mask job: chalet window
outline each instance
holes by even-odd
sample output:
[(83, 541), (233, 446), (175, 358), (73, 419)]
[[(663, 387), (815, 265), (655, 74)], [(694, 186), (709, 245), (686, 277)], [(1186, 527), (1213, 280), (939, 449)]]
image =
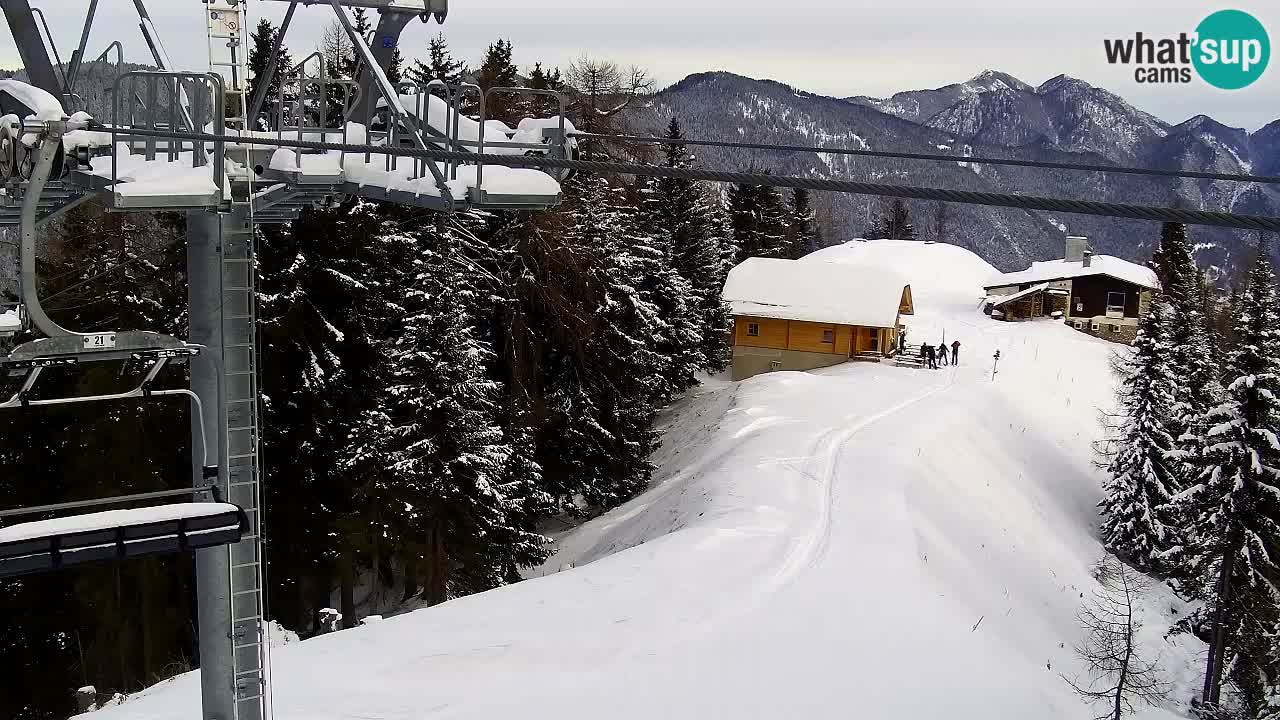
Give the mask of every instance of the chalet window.
[(1081, 330), (1084, 328), (1084, 322), (1082, 321), (1076, 320), (1073, 324), (1076, 330)]
[(822, 332), (822, 343), (834, 343), (834, 331), (829, 329), (824, 329)]
[(747, 335), (753, 337), (758, 337), (760, 334), (760, 327), (758, 323), (747, 323)]
[(1091, 324), (1091, 330), (1095, 332), (1099, 331), (1100, 327), (1099, 323), (1094, 322), (1092, 323)]
[(1117, 324), (1111, 324), (1109, 327), (1111, 333), (1119, 333), (1121, 326)]
[(1084, 308), (1082, 301), (1079, 297), (1074, 297), (1073, 302), (1076, 312), (1083, 312)]
[(1124, 317), (1125, 302), (1126, 298), (1125, 293), (1119, 292), (1108, 292), (1106, 313), (1109, 317)]

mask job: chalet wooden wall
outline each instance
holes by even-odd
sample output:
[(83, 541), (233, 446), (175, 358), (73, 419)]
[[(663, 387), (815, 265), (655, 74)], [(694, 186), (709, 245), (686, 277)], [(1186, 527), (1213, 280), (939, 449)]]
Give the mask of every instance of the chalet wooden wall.
[[(877, 338), (875, 349), (882, 353), (891, 348), (896, 341), (896, 332), (888, 328), (874, 328), (744, 316), (734, 317), (734, 346), (749, 347), (840, 355), (846, 357), (858, 352), (866, 352), (872, 349), (872, 337)], [(759, 336), (748, 335), (748, 326), (754, 323), (759, 325)], [(832, 331), (833, 342), (823, 342), (824, 331)]]
[[(791, 321), (787, 349), (809, 352), (834, 353), (838, 352), (835, 343), (835, 337), (836, 325), (796, 321)], [(831, 342), (823, 342), (825, 332), (831, 332)], [(849, 354), (846, 348), (845, 355)]]
[[(734, 345), (780, 349), (786, 349), (787, 345), (788, 321), (780, 319), (747, 317), (735, 317)], [(759, 337), (748, 335), (748, 326), (752, 323), (758, 323), (760, 327)]]
[[(1125, 317), (1138, 317), (1140, 298), (1143, 287), (1107, 276), (1098, 275), (1073, 278), (1072, 283), (1071, 315), (1077, 317), (1086, 317), (1103, 316), (1106, 312), (1108, 292), (1116, 292), (1125, 293), (1124, 313)], [(1083, 310), (1076, 310), (1077, 301), (1083, 303)]]

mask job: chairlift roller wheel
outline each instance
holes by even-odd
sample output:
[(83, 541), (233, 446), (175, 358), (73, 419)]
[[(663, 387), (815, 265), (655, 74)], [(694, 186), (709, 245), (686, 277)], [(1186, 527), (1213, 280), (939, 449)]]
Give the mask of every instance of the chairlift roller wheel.
[[(543, 171), (561, 183), (564, 183), (575, 175), (577, 171), (570, 168), (544, 168)], [(576, 144), (570, 146), (566, 145), (566, 159), (573, 160), (579, 159), (580, 154)], [(554, 157), (552, 152), (527, 151), (525, 154), (529, 156), (537, 156)], [(552, 141), (548, 139), (543, 142), (550, 147)]]
[(17, 143), (15, 158), (16, 156), (17, 172), (23, 181), (28, 180), (31, 178), (36, 162), (37, 154), (34, 148), (24, 148), (21, 143)]
[[(22, 180), (30, 180), (37, 162), (39, 146), (20, 150), (22, 147), (21, 143), (14, 143), (17, 168)], [(59, 142), (55, 155), (49, 179), (51, 181), (60, 180), (66, 177), (71, 169), (68, 165), (64, 146)]]

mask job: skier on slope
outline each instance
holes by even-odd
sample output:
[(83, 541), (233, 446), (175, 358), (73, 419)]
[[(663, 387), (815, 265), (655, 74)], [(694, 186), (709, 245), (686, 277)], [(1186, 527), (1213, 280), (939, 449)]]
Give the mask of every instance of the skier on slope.
[(926, 343), (922, 346), (926, 349), (927, 367), (930, 369), (937, 369), (936, 348), (929, 344)]
[(948, 353), (945, 344), (940, 343), (937, 349), (937, 354), (938, 354), (941, 365), (945, 366), (948, 362)]
[(958, 365), (958, 352), (960, 348), (961, 344), (958, 340), (954, 340), (952, 344), (952, 365)]

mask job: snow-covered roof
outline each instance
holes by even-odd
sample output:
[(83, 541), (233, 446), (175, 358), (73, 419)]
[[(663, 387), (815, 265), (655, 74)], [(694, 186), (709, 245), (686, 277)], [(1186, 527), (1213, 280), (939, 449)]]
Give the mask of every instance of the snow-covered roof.
[(1002, 274), (989, 281), (985, 288), (1045, 282), (1097, 275), (1105, 275), (1140, 286), (1157, 290), (1161, 287), (1155, 273), (1149, 268), (1110, 255), (1092, 255), (1090, 266), (1085, 267), (1082, 261), (1055, 260), (1038, 262), (1033, 262), (1031, 268), (1021, 271)]
[(991, 303), (993, 307), (998, 307), (1009, 302), (1040, 292), (1044, 291), (1048, 289), (1048, 283), (1042, 283), (1013, 294), (1005, 296), (1001, 296)]
[(873, 327), (895, 327), (908, 282), (889, 268), (757, 257), (749, 258), (730, 271), (722, 295), (734, 315), (763, 317)]

